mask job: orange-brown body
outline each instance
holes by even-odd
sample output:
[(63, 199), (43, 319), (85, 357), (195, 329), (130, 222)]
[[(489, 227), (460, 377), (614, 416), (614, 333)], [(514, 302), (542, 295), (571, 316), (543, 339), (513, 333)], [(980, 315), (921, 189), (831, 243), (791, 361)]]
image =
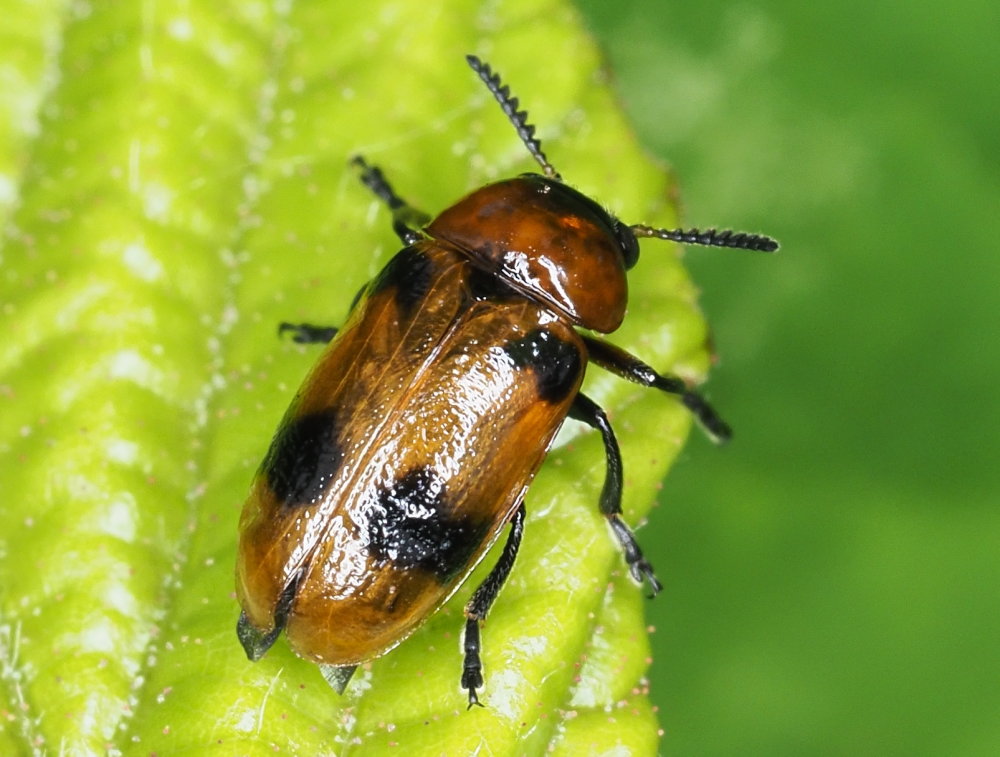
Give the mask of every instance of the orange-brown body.
[[(303, 385), (287, 413), (254, 483), (242, 517), (237, 579), (238, 597), (253, 626), (271, 629), (280, 595), (291, 582), (298, 586), (284, 631), (292, 648), (303, 657), (326, 664), (347, 665), (371, 659), (399, 643), (459, 586), (496, 538), (516, 508), (575, 397), (584, 373), (584, 346), (572, 327), (545, 308), (499, 285), (448, 243), (425, 241), (403, 250), (371, 285)], [(513, 346), (534, 343), (542, 344), (535, 356)], [(557, 356), (555, 372), (546, 363)]]
[[(291, 405), (256, 476), (240, 522), (236, 589), (242, 610), (236, 634), (251, 661), (261, 658), (283, 630), (296, 653), (319, 663), (327, 680), (341, 692), (357, 664), (375, 658), (402, 641), (455, 591), (510, 522), (509, 535), (499, 559), (467, 604), (462, 679), (472, 706), (483, 683), (479, 626), (513, 567), (525, 522), (524, 495), (563, 421), (569, 416), (600, 431), (608, 467), (599, 502), (635, 580), (646, 580), (655, 594), (661, 587), (621, 514), (623, 476), (620, 450), (604, 410), (579, 391), (588, 360), (627, 379), (678, 396), (713, 438), (723, 442), (731, 432), (706, 401), (677, 377), (661, 374), (634, 356), (575, 328), (610, 334), (621, 324), (627, 305), (626, 272), (638, 262), (638, 236), (767, 251), (778, 247), (769, 237), (723, 231), (671, 230), (624, 224), (586, 196), (564, 184), (545, 157), (515, 99), (487, 65), (470, 55), (469, 63), (496, 98), (546, 176), (527, 174), (478, 189), (430, 221), (395, 194), (379, 170), (356, 158), (363, 182), (389, 207), (404, 247), (360, 294), (347, 323), (329, 345)], [(284, 324), (301, 341), (328, 341), (336, 329)]]

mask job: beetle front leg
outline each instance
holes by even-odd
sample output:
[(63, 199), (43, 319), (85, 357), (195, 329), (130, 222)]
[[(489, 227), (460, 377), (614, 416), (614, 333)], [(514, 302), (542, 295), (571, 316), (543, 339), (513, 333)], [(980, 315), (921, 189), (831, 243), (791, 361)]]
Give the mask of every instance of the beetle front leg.
[(646, 560), (632, 531), (621, 518), (622, 508), (623, 466), (619, 447), (606, 413), (586, 395), (579, 393), (570, 409), (569, 416), (596, 429), (601, 433), (606, 455), (606, 476), (600, 499), (600, 510), (607, 518), (624, 554), (625, 560), (634, 579), (640, 583), (645, 579), (649, 584), (654, 597), (662, 588), (650, 563)]
[(485, 617), (510, 573), (517, 555), (523, 532), (525, 509), (523, 502), (515, 511), (511, 524), (511, 528), (501, 556), (483, 583), (477, 588), (464, 610), (467, 617), (464, 640), (464, 660), (461, 684), (468, 691), (469, 709), (474, 705), (482, 706), (475, 691), (484, 685), (482, 670), (480, 632), (479, 624)]
[(404, 244), (411, 245), (424, 238), (419, 230), (431, 220), (429, 215), (411, 206), (394, 191), (379, 168), (368, 164), (361, 156), (355, 156), (350, 162), (360, 170), (360, 179), (374, 194), (386, 204), (392, 213), (394, 231)]
[(625, 379), (679, 396), (682, 402), (693, 414), (709, 437), (717, 443), (724, 443), (732, 437), (732, 430), (704, 398), (697, 392), (688, 388), (680, 377), (661, 374), (635, 356), (616, 346), (593, 337), (583, 336), (591, 361)]

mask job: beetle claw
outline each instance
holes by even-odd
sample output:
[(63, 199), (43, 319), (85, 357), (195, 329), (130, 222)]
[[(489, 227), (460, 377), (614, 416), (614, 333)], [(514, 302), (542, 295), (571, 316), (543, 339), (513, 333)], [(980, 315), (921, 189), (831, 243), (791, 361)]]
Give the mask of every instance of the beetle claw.
[(467, 711), (472, 709), (473, 706), (476, 706), (486, 708), (479, 700), (475, 688), (469, 688), (468, 701)]
[(651, 564), (644, 559), (642, 559), (630, 565), (630, 571), (634, 579), (640, 583), (648, 583), (652, 592), (646, 598), (653, 599), (663, 588), (661, 583), (657, 578)]

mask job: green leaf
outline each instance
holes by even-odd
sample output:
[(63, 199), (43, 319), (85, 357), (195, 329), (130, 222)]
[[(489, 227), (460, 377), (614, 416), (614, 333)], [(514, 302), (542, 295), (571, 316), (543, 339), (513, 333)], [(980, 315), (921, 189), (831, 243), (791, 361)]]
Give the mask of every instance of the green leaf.
[[(40, 4), (3, 0), (0, 15), (13, 19), (31, 4), (33, 21), (4, 31), (4, 76), (17, 81), (0, 104), (9, 119), (0, 150), (1, 181), (13, 188), (5, 219), (0, 298), (0, 446), (0, 518), (0, 752), (181, 752), (218, 747), (243, 753), (379, 752), (399, 745), (414, 753), (656, 752), (657, 725), (642, 682), (649, 655), (640, 592), (623, 573), (623, 561), (596, 506), (605, 464), (596, 434), (565, 435), (530, 490), (526, 536), (516, 569), (484, 627), (487, 708), (466, 712), (459, 684), (462, 607), (487, 565), (409, 641), (362, 670), (343, 698), (280, 642), (256, 665), (247, 661), (236, 639), (233, 570), (238, 516), (248, 484), (281, 414), (317, 352), (276, 339), (280, 320), (339, 323), (353, 294), (398, 247), (386, 214), (346, 166), (356, 152), (381, 166), (401, 193), (432, 213), (485, 181), (534, 168), (506, 120), (462, 58), (475, 51), (494, 64), (530, 111), (548, 154), (567, 180), (632, 221), (671, 224), (669, 180), (641, 151), (613, 101), (595, 47), (564, 2), (448, 3), (430, 9), (387, 2), (352, 5), (245, 2)], [(630, 315), (614, 340), (659, 367), (698, 380), (707, 366), (706, 331), (675, 247), (653, 241), (632, 280)], [(675, 400), (593, 371), (586, 388), (613, 416), (626, 458), (626, 518), (641, 522), (691, 422)]]

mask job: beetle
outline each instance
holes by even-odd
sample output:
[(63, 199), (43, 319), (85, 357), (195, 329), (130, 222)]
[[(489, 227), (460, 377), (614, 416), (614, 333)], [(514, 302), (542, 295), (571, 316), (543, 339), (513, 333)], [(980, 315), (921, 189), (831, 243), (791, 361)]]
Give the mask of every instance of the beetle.
[(727, 231), (670, 230), (622, 223), (590, 198), (565, 184), (546, 158), (524, 111), (489, 65), (471, 54), (466, 59), (498, 102), (542, 171), (492, 183), (472, 192), (431, 220), (397, 195), (381, 171), (358, 157), (352, 159), (365, 185), (391, 209), (394, 230), (404, 246), (357, 295), (343, 329), (284, 323), (278, 329), (300, 343), (330, 342), (289, 407), (254, 478), (241, 518), (237, 565), (238, 637), (250, 661), (259, 660), (283, 631), (296, 654), (318, 663), (326, 680), (341, 694), (358, 665), (384, 654), (405, 639), (456, 591), (509, 524), (509, 532), (497, 562), (466, 605), (461, 684), (472, 708), (483, 685), (480, 626), (513, 567), (524, 529), (526, 490), (565, 419), (579, 420), (601, 433), (607, 470), (599, 501), (633, 578), (656, 593), (662, 588), (631, 531), (621, 518), (622, 459), (606, 413), (580, 390), (588, 362), (624, 378), (678, 396), (714, 440), (726, 441), (731, 431), (704, 398), (675, 376), (662, 374), (629, 353), (591, 334), (615, 332), (624, 319), (627, 302), (626, 272), (638, 263), (640, 237), (763, 251), (778, 249), (771, 237)]

